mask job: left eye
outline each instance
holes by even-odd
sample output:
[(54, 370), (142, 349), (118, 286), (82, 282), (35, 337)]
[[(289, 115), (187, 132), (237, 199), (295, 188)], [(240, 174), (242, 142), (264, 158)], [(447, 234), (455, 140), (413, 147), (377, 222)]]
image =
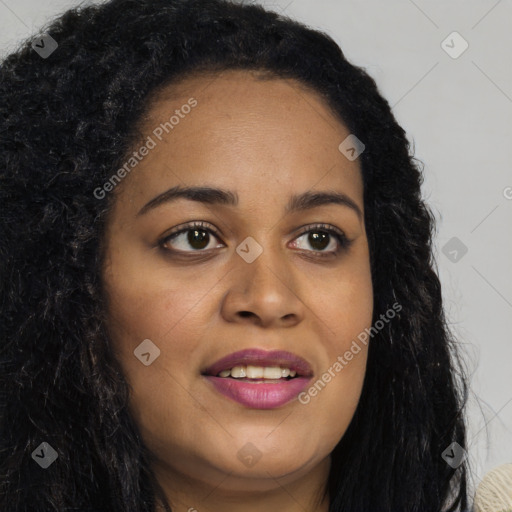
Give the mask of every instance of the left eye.
[[(309, 230), (295, 239), (299, 240), (307, 235), (306, 239), (309, 244), (316, 249), (321, 252), (331, 253), (335, 253), (338, 251), (337, 244), (341, 244), (340, 236), (332, 230)], [(331, 250), (325, 250), (330, 246), (331, 246)], [(326, 244), (329, 240), (330, 242), (326, 248)], [(299, 249), (303, 249), (303, 247), (298, 247)]]
[[(208, 247), (211, 241), (210, 236), (218, 237), (214, 230), (201, 223), (189, 225), (180, 230), (165, 237), (159, 244), (165, 249), (174, 252), (204, 252), (215, 247)], [(298, 240), (308, 235), (307, 242), (314, 248), (313, 252), (320, 252), (319, 256), (337, 254), (342, 248), (347, 248), (350, 243), (342, 231), (323, 225), (319, 225), (304, 229), (294, 240)], [(180, 248), (177, 250), (167, 248), (172, 244), (175, 248), (179, 240), (195, 250), (190, 251)], [(332, 250), (325, 250), (331, 245)], [(297, 248), (304, 249), (302, 246)]]

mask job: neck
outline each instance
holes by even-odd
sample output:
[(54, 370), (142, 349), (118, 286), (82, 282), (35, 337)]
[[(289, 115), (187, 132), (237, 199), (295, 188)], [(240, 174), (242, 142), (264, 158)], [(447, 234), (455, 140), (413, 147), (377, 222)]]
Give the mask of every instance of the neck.
[[(329, 495), (323, 496), (327, 484), (330, 466), (330, 457), (327, 457), (309, 472), (294, 480), (281, 478), (268, 477), (271, 484), (267, 490), (259, 490), (249, 489), (242, 479), (224, 475), (215, 482), (207, 482), (198, 480), (187, 475), (180, 474), (165, 467), (165, 474), (162, 467), (155, 468), (155, 474), (165, 494), (173, 512), (224, 512), (228, 510), (232, 512), (266, 512), (270, 510), (283, 510), (287, 512), (329, 512)], [(159, 503), (154, 512), (165, 512), (165, 508)]]

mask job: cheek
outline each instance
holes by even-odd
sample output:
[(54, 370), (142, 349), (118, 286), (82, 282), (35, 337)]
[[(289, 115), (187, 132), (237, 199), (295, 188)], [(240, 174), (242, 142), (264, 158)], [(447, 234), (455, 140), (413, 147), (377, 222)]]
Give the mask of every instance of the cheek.
[(136, 265), (131, 261), (120, 257), (112, 261), (111, 267), (105, 277), (105, 286), (108, 292), (108, 310), (109, 326), (112, 337), (116, 343), (131, 344), (150, 338), (156, 343), (171, 339), (181, 339), (180, 332), (185, 327), (189, 330), (193, 330), (197, 324), (192, 322), (194, 313), (201, 309), (201, 301), (205, 300), (205, 296), (219, 278), (212, 274), (210, 278), (187, 272), (170, 272), (165, 267), (152, 265)]
[(351, 420), (358, 404), (365, 376), (368, 350), (368, 344), (372, 341), (366, 334), (372, 325), (373, 307), (373, 290), (369, 266), (362, 265), (357, 269), (341, 277), (321, 294), (312, 300), (319, 318), (318, 327), (322, 332), (326, 357), (315, 379), (302, 397), (301, 402), (322, 417), (326, 418), (325, 435), (330, 439), (341, 437)]
[(311, 422), (311, 417), (317, 418), (317, 428), (320, 432), (323, 445), (325, 449), (332, 450), (344, 434), (352, 419), (360, 399), (366, 371), (368, 348), (368, 341), (366, 337), (363, 342), (357, 337), (371, 326), (372, 308), (365, 297), (361, 297), (360, 301), (346, 302), (346, 308), (342, 313), (338, 314), (336, 326), (336, 334), (324, 339), (326, 357), (325, 361), (308, 388), (297, 398), (303, 407), (306, 415)]
[[(204, 416), (205, 412), (198, 401), (192, 399), (188, 389), (192, 362), (198, 346), (203, 343), (205, 334), (198, 316), (201, 310), (201, 300), (212, 286), (202, 280), (195, 287), (190, 280), (179, 279), (176, 275), (171, 279), (156, 278), (152, 271), (134, 273), (132, 279), (120, 279), (126, 269), (118, 266), (117, 275), (109, 275), (106, 284), (108, 288), (108, 327), (116, 358), (120, 363), (125, 377), (130, 386), (130, 410), (141, 430), (149, 438), (153, 438), (159, 428), (165, 429), (160, 433), (163, 439), (178, 439), (190, 424), (186, 418), (196, 410), (195, 414)], [(134, 354), (145, 340), (151, 340), (149, 351), (151, 363), (147, 366)], [(164, 426), (170, 424), (174, 426), (172, 431), (167, 431)], [(158, 442), (159, 436), (154, 441)]]
[(332, 356), (341, 350), (367, 328), (371, 326), (373, 311), (373, 289), (369, 265), (364, 259), (360, 258), (346, 267), (336, 274), (324, 280), (323, 286), (310, 287), (308, 304), (314, 309), (321, 328), (325, 329), (325, 334), (328, 338), (329, 352)]

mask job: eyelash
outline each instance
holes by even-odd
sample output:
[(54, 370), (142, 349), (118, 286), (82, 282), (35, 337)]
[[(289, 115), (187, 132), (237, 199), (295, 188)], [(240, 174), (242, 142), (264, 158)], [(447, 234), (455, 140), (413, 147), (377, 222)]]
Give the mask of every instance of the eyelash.
[[(315, 253), (315, 257), (323, 258), (328, 257), (337, 256), (340, 252), (345, 251), (349, 248), (352, 243), (342, 231), (323, 223), (319, 223), (311, 226), (307, 226), (300, 231), (296, 238), (299, 238), (303, 235), (310, 232), (325, 232), (332, 236), (337, 240), (339, 247), (337, 250), (324, 252), (316, 251), (306, 251)], [(201, 231), (205, 231), (212, 234), (217, 238), (220, 238), (216, 231), (208, 226), (208, 224), (202, 221), (192, 222), (187, 224), (178, 231), (171, 233), (163, 238), (158, 243), (161, 248), (166, 251), (178, 254), (185, 254), (190, 252), (199, 253), (210, 252), (205, 250), (185, 251), (178, 251), (166, 248), (165, 244), (179, 235), (195, 229)]]

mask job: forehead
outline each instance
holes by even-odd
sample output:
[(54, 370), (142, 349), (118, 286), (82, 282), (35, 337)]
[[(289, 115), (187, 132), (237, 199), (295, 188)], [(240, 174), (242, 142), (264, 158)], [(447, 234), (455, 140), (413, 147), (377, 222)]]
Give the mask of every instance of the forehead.
[(175, 185), (215, 184), (220, 187), (237, 190), (242, 201), (244, 197), (260, 201), (276, 190), (287, 192), (299, 192), (315, 188), (334, 188), (360, 197), (362, 193), (362, 181), (358, 160), (350, 161), (339, 151), (338, 146), (350, 133), (319, 94), (294, 80), (277, 78), (263, 79), (256, 73), (244, 70), (232, 70), (212, 75), (193, 76), (160, 90), (152, 99), (149, 110), (140, 125), (145, 141), (151, 138), (155, 145), (130, 175), (126, 185), (133, 202), (139, 195), (147, 198)]

